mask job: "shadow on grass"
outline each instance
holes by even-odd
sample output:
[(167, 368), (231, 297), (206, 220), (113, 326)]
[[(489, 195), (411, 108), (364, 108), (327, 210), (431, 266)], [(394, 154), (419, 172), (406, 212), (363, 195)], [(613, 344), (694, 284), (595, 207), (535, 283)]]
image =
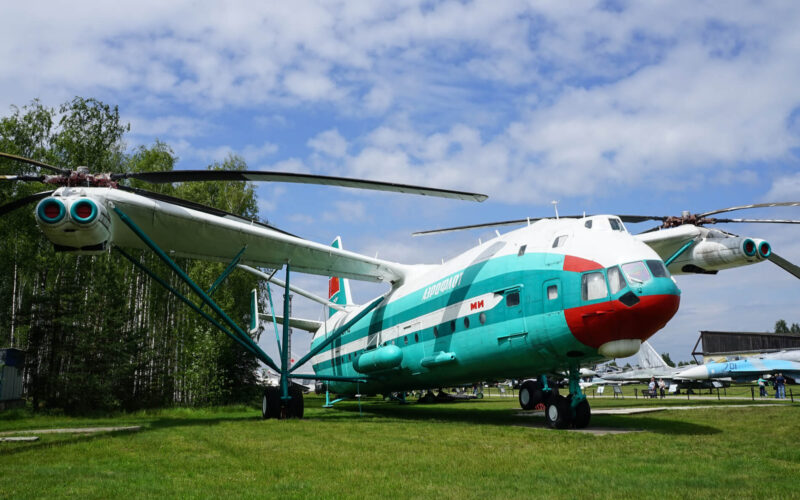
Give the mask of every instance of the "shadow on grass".
[[(362, 403), (361, 411), (365, 417), (420, 421), (458, 422), (479, 425), (508, 426), (523, 426), (535, 428), (545, 428), (544, 416), (519, 415), (520, 410), (506, 407), (494, 408), (488, 407), (493, 402), (470, 401), (453, 403), (422, 405), (417, 404), (401, 405), (394, 402), (372, 402)], [(662, 434), (681, 435), (712, 435), (722, 432), (714, 427), (685, 421), (677, 416), (673, 419), (661, 419), (638, 416), (599, 415), (593, 417), (589, 429), (596, 427), (620, 429), (640, 430)], [(337, 411), (353, 420), (353, 413), (360, 413), (357, 403), (349, 402), (329, 411)], [(335, 419), (334, 415), (315, 415), (308, 418), (324, 420)]]

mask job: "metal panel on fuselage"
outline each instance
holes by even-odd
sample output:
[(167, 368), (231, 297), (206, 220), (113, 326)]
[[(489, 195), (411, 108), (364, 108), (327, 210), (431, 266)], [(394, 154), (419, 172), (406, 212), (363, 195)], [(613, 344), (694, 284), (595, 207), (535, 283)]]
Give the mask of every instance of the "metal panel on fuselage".
[[(561, 369), (567, 361), (548, 348), (553, 342), (579, 344), (571, 335), (561, 312), (542, 310), (541, 284), (549, 278), (563, 275), (563, 256), (530, 253), (522, 256), (507, 255), (489, 260), (455, 273), (429, 286), (378, 307), (343, 335), (339, 363), (327, 361), (331, 357), (315, 356), (314, 368), (317, 373), (363, 376), (353, 369), (352, 364), (356, 357), (368, 349), (368, 339), (378, 331), (383, 344), (395, 344), (403, 350), (403, 362), (399, 368), (367, 376), (369, 383), (360, 385), (361, 392), (375, 392), (471, 382), (503, 373), (507, 376), (531, 376), (532, 366), (543, 371)], [(454, 363), (427, 368), (421, 366), (422, 357), (453, 351), (457, 357)], [(344, 393), (356, 391), (355, 384), (331, 383), (333, 391)], [(439, 290), (450, 287), (446, 292), (431, 292), (431, 286)]]

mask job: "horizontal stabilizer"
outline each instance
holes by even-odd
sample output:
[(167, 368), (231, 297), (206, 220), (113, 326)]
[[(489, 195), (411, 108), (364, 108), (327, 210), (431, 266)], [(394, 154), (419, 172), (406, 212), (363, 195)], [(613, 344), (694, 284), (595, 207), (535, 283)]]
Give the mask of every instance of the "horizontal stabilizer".
[[(289, 325), (290, 327), (314, 333), (324, 324), (320, 321), (297, 318), (289, 318)], [(259, 314), (259, 317), (264, 320), (271, 322), (273, 319), (273, 315), (265, 314)], [(281, 316), (274, 316), (276, 322), (282, 325), (285, 319)]]

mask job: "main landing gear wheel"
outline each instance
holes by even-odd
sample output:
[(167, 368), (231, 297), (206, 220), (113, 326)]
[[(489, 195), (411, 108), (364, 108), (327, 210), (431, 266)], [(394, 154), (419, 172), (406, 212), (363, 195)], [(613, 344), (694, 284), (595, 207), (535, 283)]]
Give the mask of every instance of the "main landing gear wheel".
[(262, 400), (262, 419), (276, 418), (276, 419), (280, 417), (280, 403), (279, 392), (276, 387), (266, 387)]
[(288, 403), (288, 410), (287, 414), (288, 418), (293, 418), (302, 419), (304, 412), (304, 403), (302, 391), (298, 388), (291, 388), (289, 392), (291, 399)]
[(561, 396), (555, 396), (548, 402), (545, 413), (546, 424), (551, 428), (558, 429), (563, 429), (567, 427), (570, 421), (569, 414), (570, 410), (569, 405), (569, 401), (565, 398)]
[(519, 401), (520, 405), (523, 410), (531, 410), (542, 401), (543, 396), (543, 392), (537, 383), (531, 380), (526, 380), (521, 386), (519, 392)]
[(574, 410), (575, 411), (575, 415), (573, 419), (572, 424), (574, 428), (579, 429), (586, 428), (589, 424), (591, 416), (591, 410), (588, 401), (585, 399), (578, 403)]

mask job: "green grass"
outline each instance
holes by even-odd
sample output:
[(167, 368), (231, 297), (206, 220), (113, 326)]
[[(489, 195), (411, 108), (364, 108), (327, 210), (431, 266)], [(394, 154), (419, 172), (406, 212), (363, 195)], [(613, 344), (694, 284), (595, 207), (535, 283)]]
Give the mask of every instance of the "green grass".
[[(0, 430), (117, 425), (144, 425), (143, 431), (92, 435), (44, 435), (34, 443), (0, 443), (0, 498), (50, 497), (228, 497), (321, 498), (344, 497), (373, 498), (395, 497), (428, 498), (643, 498), (728, 497), (791, 498), (800, 495), (797, 485), (800, 462), (800, 406), (790, 404), (669, 411), (627, 416), (594, 415), (591, 426), (639, 429), (645, 432), (600, 436), (543, 429), (543, 417), (519, 417), (516, 399), (489, 397), (483, 400), (432, 405), (401, 405), (376, 401), (344, 402), (331, 410), (321, 409), (321, 398), (306, 397), (306, 419), (299, 421), (262, 421), (258, 409), (239, 407), (190, 410), (176, 409), (99, 418), (74, 418), (62, 416), (32, 416), (23, 411), (0, 414)], [(637, 401), (626, 396), (625, 400), (590, 398), (593, 408), (628, 406)], [(689, 405), (708, 405), (716, 401), (689, 401)], [(679, 396), (666, 404), (688, 404)]]

